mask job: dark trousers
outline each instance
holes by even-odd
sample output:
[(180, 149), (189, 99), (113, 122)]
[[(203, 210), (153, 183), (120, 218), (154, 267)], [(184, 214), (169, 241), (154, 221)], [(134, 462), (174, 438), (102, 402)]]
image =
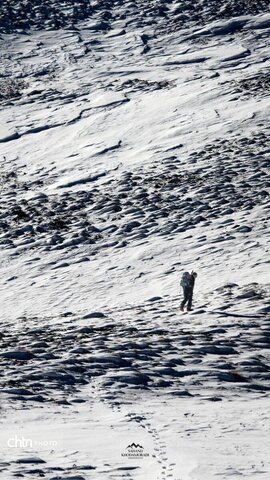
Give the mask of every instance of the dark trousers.
[(193, 288), (191, 287), (183, 287), (183, 290), (184, 298), (181, 304), (181, 308), (182, 310), (187, 302), (187, 309), (191, 309), (192, 305), (193, 292)]

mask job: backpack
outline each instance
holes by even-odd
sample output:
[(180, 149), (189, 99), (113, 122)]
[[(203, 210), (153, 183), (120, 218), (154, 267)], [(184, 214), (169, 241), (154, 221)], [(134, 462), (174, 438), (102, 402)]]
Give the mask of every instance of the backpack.
[(182, 287), (186, 287), (190, 286), (191, 278), (191, 276), (189, 272), (184, 272), (182, 276), (180, 284)]

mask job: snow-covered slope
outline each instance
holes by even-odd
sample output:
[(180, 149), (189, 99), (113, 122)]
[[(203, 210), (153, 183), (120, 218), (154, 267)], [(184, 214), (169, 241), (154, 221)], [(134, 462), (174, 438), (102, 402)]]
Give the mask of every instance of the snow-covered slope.
[[(69, 479), (115, 478), (193, 480), (238, 478), (269, 479), (270, 469), (267, 457), (269, 430), (268, 392), (269, 388), (269, 176), (269, 40), (270, 18), (266, 2), (141, 1), (41, 2), (2, 2), (0, 8), (0, 109), (1, 215), (0, 219), (1, 371), (2, 432), (0, 442), (4, 454), (0, 469), (0, 478), (12, 478), (18, 474), (30, 479), (38, 477)], [(199, 272), (195, 288), (195, 311), (188, 315), (179, 313), (181, 272), (193, 269)], [(149, 455), (140, 460), (122, 455), (132, 443), (143, 445)], [(33, 439), (31, 447), (11, 448), (15, 435)]]

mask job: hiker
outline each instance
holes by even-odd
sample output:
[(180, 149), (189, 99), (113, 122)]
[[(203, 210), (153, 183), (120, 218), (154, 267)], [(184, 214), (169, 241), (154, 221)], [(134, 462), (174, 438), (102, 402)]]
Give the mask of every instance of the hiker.
[(182, 286), (183, 290), (184, 298), (182, 302), (180, 307), (181, 311), (184, 311), (184, 307), (187, 302), (187, 311), (190, 311), (192, 308), (192, 302), (194, 286), (196, 277), (197, 277), (197, 273), (192, 271), (191, 273), (187, 272), (184, 272), (181, 279), (180, 285)]

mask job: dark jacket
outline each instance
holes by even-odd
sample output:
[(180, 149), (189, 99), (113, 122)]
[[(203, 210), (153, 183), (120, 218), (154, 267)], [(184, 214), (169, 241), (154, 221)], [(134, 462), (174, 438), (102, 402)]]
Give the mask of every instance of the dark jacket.
[(195, 283), (195, 279), (196, 277), (192, 274), (191, 273), (190, 280), (190, 289), (191, 287), (193, 291)]

